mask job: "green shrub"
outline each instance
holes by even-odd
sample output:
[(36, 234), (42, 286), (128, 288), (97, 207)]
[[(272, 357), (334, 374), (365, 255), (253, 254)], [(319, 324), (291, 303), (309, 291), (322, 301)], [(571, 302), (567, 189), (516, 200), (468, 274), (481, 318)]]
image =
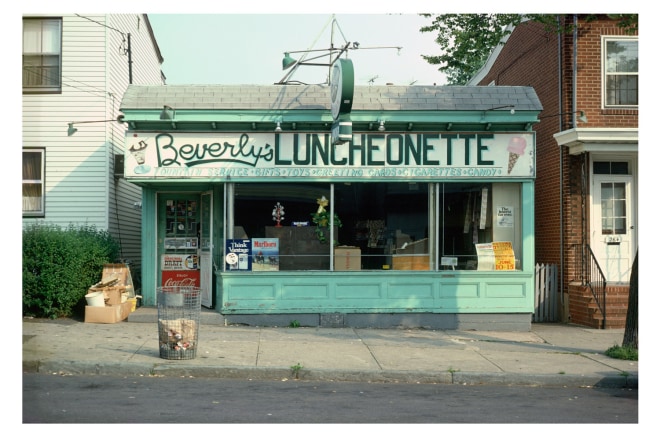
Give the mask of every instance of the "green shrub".
[(631, 360), (638, 361), (638, 350), (633, 347), (625, 346), (614, 345), (606, 350), (605, 353), (607, 356), (618, 359)]
[(120, 254), (120, 244), (106, 231), (97, 230), (95, 226), (70, 226), (64, 230), (61, 226), (38, 223), (26, 226), (23, 231), (23, 258), (22, 262), (23, 276), (23, 316), (55, 318), (72, 316), (77, 308), (82, 308), (88, 288), (101, 280), (103, 265), (117, 261)]

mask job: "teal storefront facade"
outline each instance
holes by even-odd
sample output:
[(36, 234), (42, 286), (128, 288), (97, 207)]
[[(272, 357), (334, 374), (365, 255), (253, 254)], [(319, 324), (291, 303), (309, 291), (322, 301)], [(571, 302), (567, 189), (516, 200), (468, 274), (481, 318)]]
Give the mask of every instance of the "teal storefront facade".
[(313, 85), (231, 86), (215, 85), (173, 86), (129, 86), (120, 107), (127, 124), (124, 177), (142, 188), (142, 305), (155, 307), (157, 287), (172, 284), (200, 286), (204, 306), (222, 314), (227, 323), (286, 326), (293, 322), (308, 326), (408, 327), (529, 330), (534, 309), (534, 211), (535, 135), (530, 129), (542, 107), (531, 87), (387, 86), (356, 86), (348, 108), (334, 108), (332, 87)]

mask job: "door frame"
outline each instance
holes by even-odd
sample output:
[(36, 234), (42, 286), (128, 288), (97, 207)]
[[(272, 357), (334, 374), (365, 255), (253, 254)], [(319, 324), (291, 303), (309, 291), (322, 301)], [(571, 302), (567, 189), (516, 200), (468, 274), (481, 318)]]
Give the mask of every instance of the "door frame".
[[(209, 308), (213, 308), (213, 249), (214, 245), (213, 222), (213, 191), (205, 191), (200, 194), (200, 221), (199, 256), (201, 301), (202, 306)], [(208, 197), (208, 209), (205, 209), (205, 197)], [(207, 235), (203, 225), (208, 225), (209, 230)], [(205, 220), (204, 214), (208, 212), (209, 220)]]
[[(638, 246), (637, 213), (638, 207), (638, 200), (636, 192), (636, 165), (634, 159), (629, 157), (613, 156), (596, 156), (591, 159), (591, 169), (592, 175), (590, 193), (590, 205), (591, 209), (590, 222), (591, 247), (604, 272), (608, 282), (617, 282), (628, 283), (631, 268)], [(599, 233), (602, 229), (601, 192), (601, 185), (605, 182), (621, 182), (625, 184), (626, 210), (626, 217), (627, 221), (625, 234), (613, 234), (606, 236)], [(629, 240), (629, 249), (627, 258), (629, 262), (628, 267), (624, 272), (619, 272), (619, 276), (613, 278), (609, 272), (606, 249), (617, 244), (621, 240), (625, 240), (626, 235)], [(593, 164), (600, 161), (611, 162), (629, 162), (629, 174), (593, 174)], [(606, 241), (613, 241), (609, 246)]]

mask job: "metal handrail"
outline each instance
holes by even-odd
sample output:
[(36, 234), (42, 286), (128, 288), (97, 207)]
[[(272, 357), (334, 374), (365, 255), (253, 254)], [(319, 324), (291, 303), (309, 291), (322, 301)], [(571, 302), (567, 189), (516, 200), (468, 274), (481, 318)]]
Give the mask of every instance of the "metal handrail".
[(607, 284), (604, 273), (601, 268), (590, 246), (586, 243), (585, 247), (587, 256), (585, 263), (585, 272), (584, 281), (589, 287), (592, 294), (603, 317), (602, 329), (606, 329), (606, 284)]

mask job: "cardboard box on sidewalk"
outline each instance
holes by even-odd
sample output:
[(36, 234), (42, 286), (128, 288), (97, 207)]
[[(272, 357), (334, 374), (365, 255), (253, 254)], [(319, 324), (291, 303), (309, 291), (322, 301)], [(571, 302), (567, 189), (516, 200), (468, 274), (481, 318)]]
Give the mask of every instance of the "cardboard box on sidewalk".
[(135, 293), (132, 279), (129, 268), (124, 264), (107, 264), (103, 265), (102, 278), (100, 282), (90, 287), (90, 291), (94, 291), (103, 290), (109, 288), (121, 287), (127, 292), (129, 297), (134, 297)]
[(84, 322), (89, 323), (106, 323), (108, 324), (115, 323), (126, 320), (131, 312), (132, 306), (132, 302), (125, 302), (117, 305), (108, 305), (100, 307), (94, 306), (85, 306), (85, 317)]
[(88, 294), (96, 292), (102, 292), (106, 306), (115, 306), (127, 302), (128, 298), (135, 298), (135, 293), (129, 268), (124, 264), (106, 264), (103, 268), (102, 277), (101, 281), (92, 286), (88, 290)]
[(118, 305), (126, 302), (128, 294), (126, 288), (123, 286), (116, 286), (118, 287), (104, 289), (103, 291), (106, 305)]
[(132, 280), (129, 268), (124, 264), (106, 264), (103, 266), (102, 279), (117, 277), (118, 281), (118, 284), (127, 285), (132, 284)]
[(129, 291), (126, 286), (122, 286), (104, 287), (101, 288), (93, 286), (88, 289), (88, 293), (99, 292), (103, 293), (104, 300), (106, 305), (118, 305), (124, 302), (128, 299), (129, 295)]

